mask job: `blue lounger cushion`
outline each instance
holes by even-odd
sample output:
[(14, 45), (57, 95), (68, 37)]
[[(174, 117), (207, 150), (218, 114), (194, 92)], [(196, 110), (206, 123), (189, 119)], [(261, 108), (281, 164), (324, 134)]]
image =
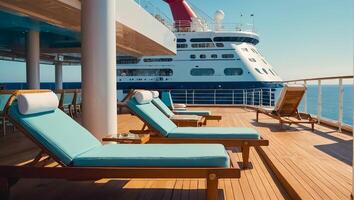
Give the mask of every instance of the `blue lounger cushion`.
[(153, 98), (152, 103), (162, 112), (168, 117), (170, 118), (174, 116), (175, 114), (169, 109), (171, 108), (169, 108), (157, 97), (158, 98)]
[(92, 134), (71, 118), (59, 109), (49, 112), (26, 115), (21, 114), (18, 109), (17, 103), (13, 103), (9, 110), (9, 116), (18, 123), (37, 141), (52, 153), (66, 165), (70, 165), (72, 161), (76, 156), (94, 148), (101, 146), (101, 144)]
[(155, 106), (151, 102), (143, 104), (140, 104), (136, 101), (135, 96), (128, 101), (128, 107), (139, 116), (142, 118), (150, 125), (155, 129), (161, 133), (162, 135), (167, 136), (169, 132), (178, 127), (165, 115)]
[(77, 156), (73, 161), (73, 166), (98, 167), (108, 167), (112, 166), (133, 167), (229, 167), (229, 157), (223, 145), (213, 144), (167, 144), (147, 144), (143, 145), (135, 144), (108, 144), (91, 150)]
[(11, 96), (11, 94), (0, 94), (0, 113), (3, 111), (6, 105), (6, 104)]
[(174, 113), (180, 115), (191, 115), (206, 116), (210, 116), (211, 114), (211, 112), (209, 111), (202, 111), (194, 110), (196, 111), (192, 110), (174, 110)]
[(259, 133), (254, 129), (252, 128), (241, 128), (223, 127), (219, 128), (219, 127), (179, 127), (177, 128), (172, 130), (168, 135), (169, 138), (203, 138), (214, 139), (212, 138), (219, 139), (259, 139), (260, 137)]

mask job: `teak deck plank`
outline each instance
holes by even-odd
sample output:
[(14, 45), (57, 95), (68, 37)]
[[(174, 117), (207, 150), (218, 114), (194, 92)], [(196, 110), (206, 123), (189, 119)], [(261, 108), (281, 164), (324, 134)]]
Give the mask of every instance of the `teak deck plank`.
[[(315, 132), (311, 132), (309, 126), (294, 125), (290, 128), (280, 129), (278, 122), (266, 116), (261, 115), (261, 123), (255, 123), (255, 112), (249, 109), (230, 107), (193, 107), (192, 110), (209, 110), (216, 114), (224, 116), (220, 122), (210, 121), (207, 126), (240, 127), (253, 127), (259, 131), (265, 139), (269, 140), (270, 146), (255, 149), (251, 148), (250, 155), (251, 169), (241, 170), (241, 179), (220, 179), (218, 199), (265, 199), (278, 200), (295, 198), (310, 199), (349, 199), (352, 185), (352, 170), (351, 166), (352, 158), (352, 136), (343, 134), (324, 126), (316, 125)], [(20, 181), (12, 190), (12, 199), (36, 199), (40, 197), (46, 199), (149, 199), (192, 199), (205, 199), (205, 179), (104, 179), (93, 182), (73, 182), (62, 180), (39, 180), (29, 179)], [(17, 131), (13, 134), (9, 134), (5, 137), (0, 137), (0, 164), (24, 164), (34, 158), (39, 149), (25, 137)], [(144, 125), (138, 118), (129, 114), (119, 114), (118, 119), (119, 133), (130, 131), (130, 129), (139, 129)], [(241, 154), (236, 147), (229, 149), (233, 151), (232, 156), (241, 163)], [(47, 165), (58, 165), (53, 162)]]

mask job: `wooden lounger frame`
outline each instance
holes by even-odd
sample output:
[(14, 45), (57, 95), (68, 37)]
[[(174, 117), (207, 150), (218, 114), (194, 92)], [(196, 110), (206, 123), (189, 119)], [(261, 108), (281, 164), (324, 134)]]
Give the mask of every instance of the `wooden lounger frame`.
[[(7, 118), (5, 114), (5, 107), (4, 110), (0, 112), (0, 118), (2, 126), (2, 130), (4, 137), (6, 134), (7, 125), (6, 127)], [(0, 94), (10, 95), (14, 93), (16, 91), (14, 90), (0, 90)]]
[(283, 128), (283, 124), (287, 124), (290, 126), (293, 124), (311, 124), (311, 130), (314, 131), (314, 124), (317, 123), (317, 120), (311, 117), (311, 115), (307, 113), (303, 113), (298, 111), (298, 107), (304, 94), (305, 94), (305, 90), (302, 91), (287, 91), (287, 98), (288, 99), (282, 100), (287, 102), (288, 103), (283, 103), (278, 110), (268, 110), (260, 108), (256, 108), (256, 122), (259, 122), (259, 114), (261, 113), (270, 117), (278, 120), (280, 124), (281, 128)]
[[(78, 89), (57, 89), (59, 90), (55, 90), (54, 93), (59, 94), (61, 95), (59, 101), (59, 109), (60, 109), (66, 113), (67, 112), (68, 112), (69, 116), (73, 118), (73, 117), (77, 115), (77, 109), (76, 111), (77, 106), (76, 103), (77, 93)], [(73, 97), (71, 104), (66, 108), (65, 109), (64, 102), (64, 97), (65, 93), (72, 93), (74, 94)], [(66, 111), (66, 109), (67, 109), (69, 110)], [(29, 91), (28, 89), (27, 91)], [(49, 91), (48, 89), (47, 91)]]
[(150, 134), (150, 139), (148, 143), (161, 143), (165, 144), (192, 143), (192, 144), (199, 143), (204, 143), (209, 144), (213, 143), (222, 144), (227, 147), (241, 147), (242, 157), (243, 161), (242, 168), (248, 168), (250, 147), (254, 146), (268, 146), (270, 142), (262, 137), (259, 139), (218, 139), (214, 138), (210, 139), (204, 138), (169, 138), (164, 136), (157, 130), (150, 126), (148, 122), (141, 117), (132, 110), (131, 110), (144, 124), (141, 130), (130, 130), (131, 133), (136, 134)]
[[(37, 145), (41, 150), (31, 163), (30, 163), (25, 166), (0, 166), (0, 199), (9, 199), (10, 187), (16, 183), (20, 178), (38, 178), (63, 179), (80, 181), (93, 180), (98, 180), (104, 178), (203, 178), (207, 179), (207, 199), (212, 200), (216, 200), (218, 192), (218, 179), (223, 178), (240, 178), (240, 169), (234, 158), (230, 155), (230, 168), (205, 167), (205, 168), (198, 167), (192, 168), (187, 168), (183, 167), (179, 168), (159, 167), (81, 167), (67, 166), (44, 146), (29, 134), (27, 132), (24, 128), (9, 116), (8, 116), (11, 121), (20, 131)], [(48, 92), (50, 90), (18, 90), (10, 98), (6, 105), (6, 115), (10, 106), (18, 94), (31, 93)], [(38, 162), (46, 155), (49, 155), (45, 160), (54, 159), (61, 167), (45, 167)]]

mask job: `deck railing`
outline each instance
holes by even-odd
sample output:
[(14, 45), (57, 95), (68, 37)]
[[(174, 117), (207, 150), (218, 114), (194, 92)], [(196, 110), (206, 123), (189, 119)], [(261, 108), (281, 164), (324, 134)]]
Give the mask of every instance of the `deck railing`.
[(274, 102), (276, 90), (267, 88), (256, 88), (252, 89), (194, 89), (174, 89), (170, 90), (174, 102), (179, 103), (183, 103), (193, 105), (244, 105), (267, 106), (274, 106)]
[[(343, 111), (344, 107), (343, 103), (344, 93), (344, 89), (343, 84), (344, 86), (344, 80), (353, 80), (353, 76), (351, 75), (349, 76), (341, 76), (325, 77), (311, 78), (303, 79), (299, 79), (284, 81), (284, 83), (292, 83), (296, 84), (300, 83), (305, 85), (306, 86), (312, 83), (316, 83), (317, 81), (317, 117), (318, 123), (324, 122), (325, 123), (331, 123), (331, 125), (333, 125), (337, 126), (339, 131), (342, 131), (343, 125)], [(329, 81), (333, 82), (331, 84), (335, 83), (337, 80), (338, 86), (338, 119), (333, 122), (330, 122), (322, 116), (322, 112), (323, 106), (322, 101), (323, 93), (322, 91), (323, 81)], [(308, 111), (308, 103), (307, 99), (308, 97), (307, 93), (305, 93), (303, 101), (303, 111), (306, 112)], [(335, 119), (330, 119), (333, 120)]]

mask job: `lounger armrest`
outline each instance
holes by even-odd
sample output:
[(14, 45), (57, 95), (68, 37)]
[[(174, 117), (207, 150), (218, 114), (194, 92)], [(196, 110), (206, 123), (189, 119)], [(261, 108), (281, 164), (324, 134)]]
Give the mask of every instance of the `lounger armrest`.
[(158, 135), (155, 131), (149, 130), (129, 130), (130, 133), (135, 134), (147, 134), (154, 135)]

